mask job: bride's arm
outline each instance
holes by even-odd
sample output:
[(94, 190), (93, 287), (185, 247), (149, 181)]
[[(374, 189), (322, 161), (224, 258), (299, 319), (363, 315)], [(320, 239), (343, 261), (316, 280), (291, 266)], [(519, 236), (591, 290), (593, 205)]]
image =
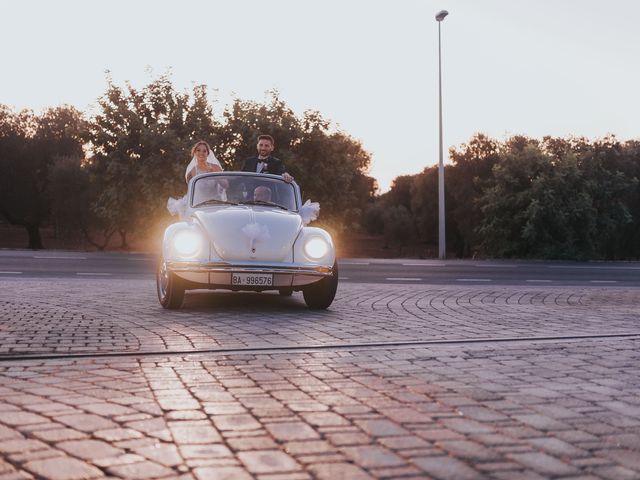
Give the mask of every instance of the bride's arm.
[(187, 184), (193, 176), (195, 176), (196, 169), (194, 168), (192, 168), (188, 170), (187, 171), (185, 174), (185, 178)]

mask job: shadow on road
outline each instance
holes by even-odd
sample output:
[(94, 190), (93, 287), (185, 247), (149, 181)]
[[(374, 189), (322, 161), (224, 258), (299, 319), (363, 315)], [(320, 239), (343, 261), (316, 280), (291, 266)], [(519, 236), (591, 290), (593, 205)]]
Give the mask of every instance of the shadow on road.
[(288, 314), (294, 312), (309, 311), (305, 303), (301, 293), (295, 293), (291, 296), (282, 296), (275, 292), (238, 292), (195, 290), (187, 293), (181, 310), (191, 312), (214, 312), (219, 309), (223, 309), (227, 312), (232, 311), (247, 313), (263, 312), (271, 315), (279, 313)]

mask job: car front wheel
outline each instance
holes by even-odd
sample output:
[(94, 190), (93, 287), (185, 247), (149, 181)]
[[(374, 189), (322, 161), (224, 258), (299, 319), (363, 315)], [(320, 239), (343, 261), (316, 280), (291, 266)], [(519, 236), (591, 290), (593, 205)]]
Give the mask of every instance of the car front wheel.
[(183, 302), (185, 291), (183, 283), (174, 273), (168, 270), (166, 263), (164, 259), (160, 259), (157, 270), (156, 281), (157, 279), (157, 291), (159, 300), (162, 306), (167, 309), (176, 309), (180, 308)]
[(333, 267), (333, 271), (331, 275), (323, 278), (319, 281), (308, 286), (303, 289), (303, 297), (308, 307), (312, 309), (325, 309), (329, 307), (333, 301), (337, 290), (338, 280), (338, 266), (336, 261)]

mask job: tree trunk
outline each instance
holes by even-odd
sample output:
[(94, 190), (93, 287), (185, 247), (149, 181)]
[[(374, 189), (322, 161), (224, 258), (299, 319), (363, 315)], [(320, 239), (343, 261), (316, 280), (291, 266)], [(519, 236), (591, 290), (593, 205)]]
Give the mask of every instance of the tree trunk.
[(43, 248), (42, 241), (38, 225), (31, 224), (25, 225), (28, 235), (29, 239), (28, 240), (28, 248), (34, 250)]
[(119, 230), (119, 233), (121, 237), (121, 243), (120, 248), (124, 250), (128, 250), (129, 247), (127, 243), (127, 237), (126, 239), (127, 233), (125, 230)]

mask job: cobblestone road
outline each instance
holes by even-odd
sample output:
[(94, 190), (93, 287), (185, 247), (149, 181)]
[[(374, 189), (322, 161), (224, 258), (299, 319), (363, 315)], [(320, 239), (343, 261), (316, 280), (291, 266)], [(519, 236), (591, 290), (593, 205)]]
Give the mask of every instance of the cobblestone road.
[[(343, 284), (330, 312), (308, 312), (300, 296), (283, 297), (267, 294), (191, 294), (183, 310), (169, 313), (158, 306), (152, 281), (39, 281), (11, 280), (0, 282), (0, 333), (2, 340), (0, 370), (0, 480), (12, 478), (78, 479), (82, 478), (287, 479), (431, 478), (436, 479), (517, 478), (640, 479), (640, 289), (608, 288), (440, 287)], [(130, 353), (120, 357), (25, 359), (20, 355), (92, 353)], [(619, 337), (543, 340), (529, 337), (615, 336)], [(461, 340), (455, 344), (406, 344), (439, 340)], [(399, 345), (359, 346), (357, 344), (394, 341)], [(521, 340), (468, 342), (493, 338)], [(183, 353), (204, 348), (206, 353)]]
[(272, 294), (195, 292), (187, 294), (185, 306), (179, 311), (163, 310), (157, 300), (154, 281), (69, 280), (65, 281), (15, 281), (0, 282), (0, 327), (3, 339), (0, 354), (29, 353), (60, 353), (179, 350), (283, 346), (341, 345), (365, 342), (398, 342), (416, 340), (440, 340), (532, 336), (627, 333), (640, 333), (640, 289), (541, 287), (438, 287), (386, 285), (341, 284), (336, 301), (328, 311), (309, 311), (299, 293), (289, 298)]

